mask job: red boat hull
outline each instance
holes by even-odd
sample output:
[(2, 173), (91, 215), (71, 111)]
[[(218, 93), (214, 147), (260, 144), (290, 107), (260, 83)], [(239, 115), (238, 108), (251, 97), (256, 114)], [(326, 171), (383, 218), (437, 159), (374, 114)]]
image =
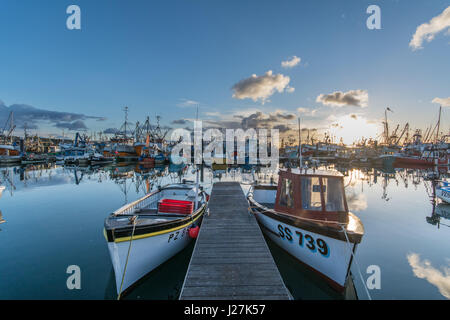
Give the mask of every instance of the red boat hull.
[(402, 157), (398, 157), (394, 162), (394, 167), (399, 167), (404, 165), (409, 166), (407, 165), (416, 166), (431, 166), (435, 165), (433, 159), (414, 158)]

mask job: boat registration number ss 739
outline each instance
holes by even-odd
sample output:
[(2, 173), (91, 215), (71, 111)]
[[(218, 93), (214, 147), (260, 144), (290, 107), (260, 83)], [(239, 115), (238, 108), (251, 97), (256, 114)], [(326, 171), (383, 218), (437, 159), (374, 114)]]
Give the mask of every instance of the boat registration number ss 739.
[(291, 242), (294, 240), (294, 237), (298, 237), (297, 241), (298, 245), (302, 247), (306, 246), (310, 251), (315, 253), (318, 252), (325, 257), (329, 257), (330, 251), (328, 244), (324, 240), (320, 238), (315, 239), (314, 237), (309, 234), (299, 231), (295, 231), (295, 234), (291, 231), (289, 227), (285, 227), (279, 223), (278, 227), (279, 235), (281, 239)]
[(187, 232), (187, 228), (183, 228), (182, 230), (179, 230), (169, 234), (168, 241), (168, 243), (172, 241), (175, 241), (186, 236)]

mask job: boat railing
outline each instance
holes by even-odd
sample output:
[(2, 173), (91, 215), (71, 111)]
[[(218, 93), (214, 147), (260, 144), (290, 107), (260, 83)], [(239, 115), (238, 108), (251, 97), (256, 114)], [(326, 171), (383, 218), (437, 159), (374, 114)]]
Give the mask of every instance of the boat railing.
[(161, 191), (157, 190), (135, 201), (125, 205), (120, 208), (113, 213), (114, 216), (121, 215), (129, 215), (134, 213), (136, 209), (140, 209), (148, 207), (150, 204), (156, 202), (160, 197), (160, 192)]

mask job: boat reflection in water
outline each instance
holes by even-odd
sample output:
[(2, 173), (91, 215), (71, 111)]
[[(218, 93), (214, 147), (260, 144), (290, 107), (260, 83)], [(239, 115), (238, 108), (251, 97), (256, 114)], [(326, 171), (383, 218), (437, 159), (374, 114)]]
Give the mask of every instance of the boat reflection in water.
[(426, 217), (426, 221), (430, 224), (435, 225), (439, 228), (441, 225), (444, 226), (450, 227), (450, 204), (445, 203), (441, 203), (434, 206), (433, 207), (432, 215), (428, 217)]

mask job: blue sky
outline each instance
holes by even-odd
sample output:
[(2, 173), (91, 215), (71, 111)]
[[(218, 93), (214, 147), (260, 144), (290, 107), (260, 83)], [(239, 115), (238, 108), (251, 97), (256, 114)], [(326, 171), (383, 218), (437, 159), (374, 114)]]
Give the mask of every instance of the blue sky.
[[(423, 49), (413, 50), (409, 43), (418, 26), (441, 14), (450, 4), (449, 0), (415, 1), (411, 0), (371, 1), (352, 0), (346, 1), (218, 1), (125, 1), (5, 0), (0, 3), (0, 37), (2, 45), (0, 52), (0, 99), (5, 105), (24, 104), (45, 110), (86, 115), (78, 119), (73, 117), (66, 121), (83, 121), (90, 132), (120, 126), (123, 116), (123, 106), (130, 107), (130, 121), (144, 121), (146, 116), (161, 115), (163, 124), (173, 126), (172, 121), (195, 118), (195, 102), (190, 106), (186, 101), (198, 101), (201, 118), (214, 122), (239, 120), (261, 110), (263, 118), (275, 113), (301, 115), (305, 126), (322, 130), (352, 114), (371, 123), (378, 123), (387, 106), (395, 111), (389, 115), (393, 124), (409, 122), (412, 127), (424, 127), (437, 120), (438, 104), (431, 103), (433, 98), (450, 98), (450, 39), (447, 29), (437, 34), (432, 41), (423, 43)], [(294, 92), (274, 92), (266, 101), (233, 98), (233, 86), (252, 75), (262, 76), (269, 71), (289, 78), (289, 87), (296, 88)], [(352, 90), (365, 90), (369, 96), (367, 106), (330, 106), (316, 101), (320, 94), (328, 95), (338, 91), (345, 93)], [(81, 30), (67, 30), (66, 25), (66, 9), (72, 3), (81, 7)], [(366, 7), (376, 3), (381, 9), (381, 30), (368, 30)], [(36, 121), (39, 133), (60, 133), (55, 121)], [(292, 68), (283, 68), (280, 63), (294, 56), (300, 57), (300, 63)], [(448, 131), (450, 107), (444, 107), (444, 126)]]

